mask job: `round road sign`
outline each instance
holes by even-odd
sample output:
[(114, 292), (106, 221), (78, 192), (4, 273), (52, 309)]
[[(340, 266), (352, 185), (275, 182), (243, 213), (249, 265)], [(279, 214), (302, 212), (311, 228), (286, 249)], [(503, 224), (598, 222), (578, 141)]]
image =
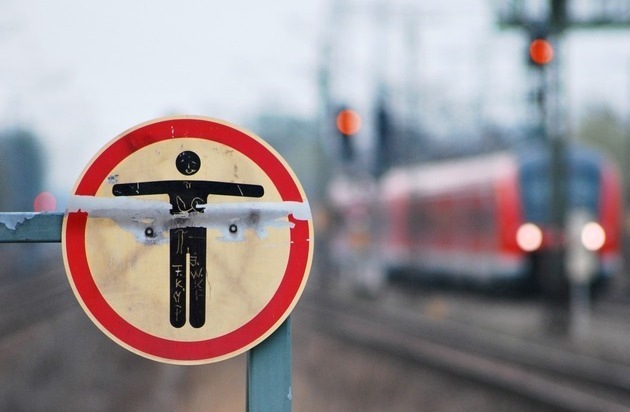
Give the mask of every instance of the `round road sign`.
[(110, 142), (90, 161), (74, 188), (62, 229), (62, 246), (65, 266), (72, 289), (84, 310), (100, 329), (121, 345), (145, 357), (169, 363), (194, 364), (218, 361), (244, 352), (265, 339), (287, 318), (300, 296), (307, 280), (313, 253), (313, 225), (307, 200), (299, 182), (284, 160), (264, 141), (251, 133), (218, 120), (198, 117), (174, 117), (154, 120), (128, 130)]

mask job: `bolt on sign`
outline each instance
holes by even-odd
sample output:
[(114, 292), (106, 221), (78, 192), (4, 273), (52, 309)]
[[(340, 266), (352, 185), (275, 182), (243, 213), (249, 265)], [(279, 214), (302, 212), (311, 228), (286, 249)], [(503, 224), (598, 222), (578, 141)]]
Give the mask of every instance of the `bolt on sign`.
[(62, 248), (67, 275), (75, 295), (86, 313), (103, 332), (125, 348), (150, 359), (177, 364), (195, 364), (219, 361), (247, 351), (262, 341), (284, 322), (299, 299), (308, 277), (313, 253), (313, 227), (310, 208), (301, 185), (288, 165), (273, 148), (256, 135), (224, 122), (208, 118), (186, 116), (157, 119), (132, 128), (108, 143), (88, 164), (74, 187), (62, 228)]

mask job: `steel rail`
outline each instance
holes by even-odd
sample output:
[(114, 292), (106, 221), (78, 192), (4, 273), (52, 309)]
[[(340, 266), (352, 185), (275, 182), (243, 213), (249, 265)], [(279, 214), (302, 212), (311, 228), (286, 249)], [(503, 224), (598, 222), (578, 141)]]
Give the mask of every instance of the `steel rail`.
[[(318, 330), (354, 344), (391, 354), (422, 366), (426, 366), (441, 370), (503, 390), (560, 410), (575, 411), (630, 411), (629, 403), (630, 395), (613, 383), (622, 374), (627, 380), (630, 369), (626, 367), (611, 368), (612, 364), (594, 359), (586, 361), (583, 357), (554, 348), (546, 348), (541, 344), (534, 344), (535, 349), (528, 351), (522, 350), (532, 342), (518, 342), (514, 337), (509, 339), (484, 330), (486, 349), (479, 351), (478, 330), (457, 325), (459, 332), (441, 330), (416, 312), (413, 319), (384, 311), (364, 303), (349, 302), (329, 296), (310, 296), (301, 303), (299, 316), (309, 317), (308, 322)], [(551, 351), (550, 357), (540, 355), (546, 350)], [(559, 357), (559, 361), (549, 362), (549, 358)], [(589, 368), (593, 368), (597, 372), (589, 374)], [(561, 365), (567, 369), (562, 371)], [(610, 373), (606, 374), (607, 367)]]

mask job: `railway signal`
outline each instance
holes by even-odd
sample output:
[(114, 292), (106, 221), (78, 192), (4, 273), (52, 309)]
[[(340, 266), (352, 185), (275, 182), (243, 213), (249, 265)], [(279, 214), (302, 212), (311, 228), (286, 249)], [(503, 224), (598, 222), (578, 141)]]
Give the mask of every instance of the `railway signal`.
[(553, 46), (546, 38), (542, 37), (536, 37), (530, 42), (529, 49), (529, 55), (530, 63), (536, 66), (540, 67), (544, 66), (548, 64), (553, 60), (554, 54)]
[[(563, 0), (550, 0), (538, 2), (529, 2), (516, 0), (502, 3), (499, 9), (499, 24), (503, 27), (521, 28), (528, 32), (530, 40), (528, 62), (537, 72), (537, 98), (535, 102), (539, 109), (540, 115), (541, 134), (545, 140), (549, 141), (550, 152), (551, 184), (551, 192), (554, 199), (552, 219), (557, 230), (565, 231), (566, 209), (567, 201), (564, 197), (563, 185), (567, 178), (564, 166), (566, 151), (562, 115), (562, 106), (559, 82), (561, 78), (558, 72), (558, 64), (548, 65), (554, 60), (553, 45), (546, 40), (547, 33), (557, 42), (565, 32), (573, 28), (589, 29), (626, 28), (630, 27), (630, 4), (626, 2), (617, 2), (611, 5), (607, 2), (589, 2), (588, 13), (573, 14), (569, 8), (575, 8), (574, 2)], [(559, 269), (552, 272), (565, 272), (562, 258), (564, 246), (560, 246), (552, 265)], [(545, 15), (540, 14), (542, 3), (547, 5)], [(581, 300), (574, 292), (573, 286), (571, 300)], [(559, 51), (560, 47), (556, 42), (555, 46)], [(550, 100), (546, 94), (551, 95)]]
[(352, 161), (354, 158), (354, 146), (351, 138), (361, 130), (362, 122), (360, 115), (356, 111), (343, 106), (337, 113), (335, 118), (336, 124), (336, 128), (340, 135), (342, 141), (341, 156), (344, 161)]

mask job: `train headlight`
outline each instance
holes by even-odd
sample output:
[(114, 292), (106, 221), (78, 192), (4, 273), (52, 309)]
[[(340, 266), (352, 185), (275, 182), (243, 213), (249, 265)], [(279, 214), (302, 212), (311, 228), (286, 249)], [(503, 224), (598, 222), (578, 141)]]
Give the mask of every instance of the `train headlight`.
[(543, 233), (539, 227), (532, 223), (525, 223), (519, 227), (516, 234), (516, 238), (518, 246), (524, 251), (528, 252), (532, 252), (540, 248), (542, 244), (543, 238)]
[(601, 225), (595, 222), (589, 222), (582, 227), (580, 238), (583, 246), (588, 250), (592, 251), (596, 251), (602, 248), (606, 240), (606, 235), (604, 230)]

